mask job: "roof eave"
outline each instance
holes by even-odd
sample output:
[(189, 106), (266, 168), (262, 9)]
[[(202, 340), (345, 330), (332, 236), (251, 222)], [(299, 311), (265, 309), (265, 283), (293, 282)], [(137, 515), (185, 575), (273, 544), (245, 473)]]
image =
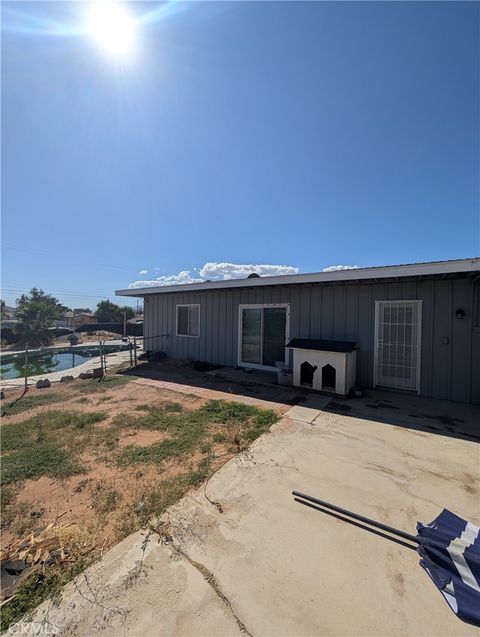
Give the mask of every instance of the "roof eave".
[(169, 286), (121, 289), (115, 291), (115, 296), (144, 297), (148, 295), (175, 292), (189, 292), (246, 287), (285, 285), (290, 285), (306, 283), (323, 283), (339, 281), (353, 281), (369, 279), (377, 279), (445, 274), (452, 274), (473, 271), (480, 271), (480, 256), (474, 258), (450, 261), (387, 266), (381, 266), (326, 272), (273, 276), (267, 276), (249, 279), (236, 279)]

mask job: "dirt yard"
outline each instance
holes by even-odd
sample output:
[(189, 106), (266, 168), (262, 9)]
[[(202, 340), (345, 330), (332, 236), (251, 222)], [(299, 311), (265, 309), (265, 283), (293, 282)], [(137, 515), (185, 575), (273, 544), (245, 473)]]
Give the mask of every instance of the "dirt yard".
[[(175, 637), (209, 637), (274, 635), (280, 637), (386, 637), (474, 637), (479, 631), (456, 617), (419, 563), (417, 550), (376, 531), (301, 505), (292, 498), (292, 490), (302, 491), (415, 535), (417, 521), (430, 522), (445, 508), (477, 525), (479, 521), (479, 407), (368, 389), (363, 398), (334, 398), (313, 394), (294, 404), (270, 430), (217, 471), (214, 476), (167, 509), (153, 528), (130, 534), (63, 588), (59, 603), (43, 602), (27, 624), (18, 623), (11, 634), (56, 634), (60, 637), (101, 637), (168, 635)], [(179, 392), (201, 394), (204, 399), (221, 398), (221, 389), (200, 387), (159, 369), (165, 380), (140, 380)], [(246, 390), (262, 392), (264, 398), (239, 396), (237, 400), (270, 408), (273, 395), (280, 401), (280, 387), (263, 388), (259, 385)]]
[(6, 604), (2, 629), (40, 601), (51, 587), (62, 584), (116, 543), (134, 531), (148, 526), (149, 521), (183, 496), (188, 490), (204, 481), (236, 453), (240, 452), (278, 420), (282, 405), (275, 409), (263, 409), (239, 402), (212, 400), (132, 381), (132, 377), (117, 375), (100, 380), (77, 380), (40, 390), (32, 389), (18, 401), (19, 390), (7, 390), (2, 405), (2, 559), (23, 559), (28, 565), (18, 589), (18, 579), (7, 579), (8, 585), (2, 594), (7, 597), (15, 592), (16, 598)]

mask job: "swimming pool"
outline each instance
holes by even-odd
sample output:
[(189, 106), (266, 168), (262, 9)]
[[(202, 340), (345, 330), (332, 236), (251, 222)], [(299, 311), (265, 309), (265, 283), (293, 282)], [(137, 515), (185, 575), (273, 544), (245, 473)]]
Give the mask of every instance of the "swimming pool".
[[(64, 371), (80, 365), (89, 359), (100, 356), (100, 350), (98, 346), (91, 347), (58, 349), (36, 352), (34, 351), (28, 354), (27, 373), (29, 377), (38, 375)], [(1, 356), (0, 361), (0, 372), (1, 378), (6, 380), (24, 377), (25, 373), (25, 353), (17, 353), (19, 354), (5, 355)], [(129, 344), (123, 343), (116, 345), (110, 345), (105, 347), (106, 353), (116, 352), (130, 349)]]

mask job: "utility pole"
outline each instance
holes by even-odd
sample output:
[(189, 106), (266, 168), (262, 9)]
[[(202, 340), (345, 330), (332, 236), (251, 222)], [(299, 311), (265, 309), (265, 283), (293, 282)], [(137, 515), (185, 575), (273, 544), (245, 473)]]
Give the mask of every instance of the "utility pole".
[(124, 336), (126, 336), (127, 330), (127, 320), (126, 316), (127, 314), (125, 310), (124, 312)]

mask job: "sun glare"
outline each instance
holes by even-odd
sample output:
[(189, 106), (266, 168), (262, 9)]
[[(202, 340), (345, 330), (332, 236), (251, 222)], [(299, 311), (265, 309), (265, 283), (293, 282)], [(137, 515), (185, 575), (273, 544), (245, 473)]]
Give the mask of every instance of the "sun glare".
[(91, 6), (88, 16), (88, 32), (103, 51), (115, 58), (129, 58), (134, 54), (136, 35), (136, 28), (135, 21), (131, 13), (119, 2), (100, 2)]

